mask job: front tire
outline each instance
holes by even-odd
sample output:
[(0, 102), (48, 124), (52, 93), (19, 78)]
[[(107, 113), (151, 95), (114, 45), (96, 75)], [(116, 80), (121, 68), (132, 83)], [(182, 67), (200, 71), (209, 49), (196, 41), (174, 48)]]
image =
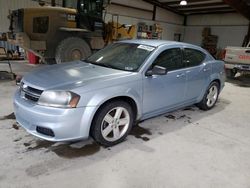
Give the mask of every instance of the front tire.
[(219, 94), (219, 86), (218, 82), (212, 82), (209, 86), (201, 102), (197, 104), (198, 107), (203, 110), (209, 110), (214, 107), (217, 101)]
[(102, 145), (107, 146), (112, 146), (117, 144), (121, 142), (126, 138), (132, 127), (134, 120), (134, 118), (131, 106), (127, 103), (123, 101), (113, 101), (113, 102), (105, 104), (101, 109), (100, 108), (94, 118), (91, 128), (91, 134), (94, 139), (99, 143)]

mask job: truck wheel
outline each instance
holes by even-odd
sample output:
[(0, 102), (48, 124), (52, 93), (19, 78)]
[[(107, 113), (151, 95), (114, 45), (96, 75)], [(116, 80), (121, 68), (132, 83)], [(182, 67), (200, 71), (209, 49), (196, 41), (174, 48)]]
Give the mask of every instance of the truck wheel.
[(56, 54), (55, 57), (56, 61), (58, 64), (60, 63), (77, 60), (83, 59), (91, 55), (91, 51), (89, 46), (83, 39), (76, 37), (70, 37), (65, 39), (62, 41), (61, 41), (56, 50)]
[(131, 106), (127, 103), (123, 101), (115, 101), (108, 103), (101, 107), (98, 111), (93, 120), (91, 128), (91, 136), (99, 143), (105, 146), (112, 146), (121, 142), (124, 140), (130, 131), (132, 127), (134, 121), (134, 117), (133, 112)]

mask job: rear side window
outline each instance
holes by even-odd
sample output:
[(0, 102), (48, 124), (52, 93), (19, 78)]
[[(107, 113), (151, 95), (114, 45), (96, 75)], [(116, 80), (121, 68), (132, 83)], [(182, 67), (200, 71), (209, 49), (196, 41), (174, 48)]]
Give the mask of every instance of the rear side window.
[(164, 67), (169, 71), (180, 69), (184, 67), (182, 61), (181, 49), (179, 48), (172, 48), (174, 49), (169, 49), (162, 52), (156, 59), (154, 63), (154, 65), (158, 65)]
[(186, 67), (190, 67), (200, 65), (202, 63), (206, 56), (204, 53), (198, 50), (187, 48), (185, 48), (183, 52), (184, 52), (183, 55), (183, 59)]

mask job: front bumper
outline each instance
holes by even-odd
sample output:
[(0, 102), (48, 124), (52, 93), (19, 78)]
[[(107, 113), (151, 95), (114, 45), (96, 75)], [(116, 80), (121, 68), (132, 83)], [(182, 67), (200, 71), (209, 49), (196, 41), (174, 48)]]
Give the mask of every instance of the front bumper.
[[(14, 109), (16, 117), (17, 122), (31, 134), (40, 138), (50, 141), (69, 141), (85, 139), (89, 138), (89, 132), (93, 115), (95, 111), (95, 107), (85, 107), (69, 109), (57, 108), (48, 107), (37, 105), (36, 103), (28, 101), (20, 97), (19, 89), (15, 94), (14, 99)], [(45, 134), (41, 134), (39, 131), (39, 128), (37, 132), (37, 127), (40, 127), (49, 130), (53, 131), (53, 136), (49, 136)]]

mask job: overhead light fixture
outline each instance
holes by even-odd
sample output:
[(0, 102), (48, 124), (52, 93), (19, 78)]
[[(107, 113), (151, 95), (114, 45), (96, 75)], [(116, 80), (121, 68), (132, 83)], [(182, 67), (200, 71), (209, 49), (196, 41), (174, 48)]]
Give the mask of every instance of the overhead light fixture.
[(180, 3), (181, 6), (183, 6), (187, 5), (187, 1), (186, 0), (182, 0)]

